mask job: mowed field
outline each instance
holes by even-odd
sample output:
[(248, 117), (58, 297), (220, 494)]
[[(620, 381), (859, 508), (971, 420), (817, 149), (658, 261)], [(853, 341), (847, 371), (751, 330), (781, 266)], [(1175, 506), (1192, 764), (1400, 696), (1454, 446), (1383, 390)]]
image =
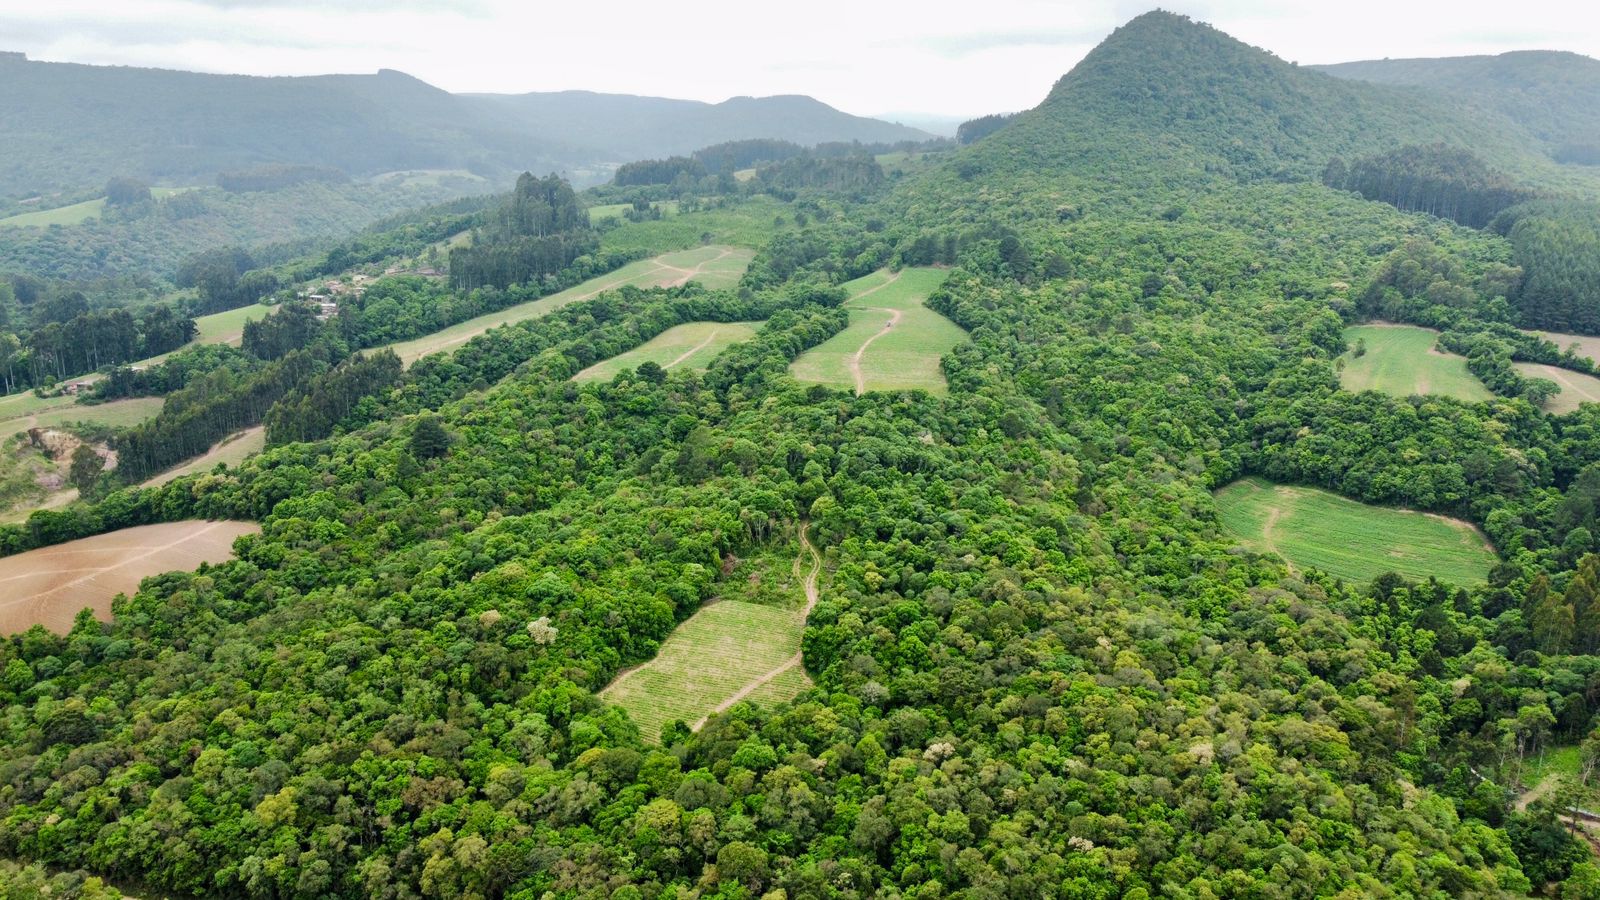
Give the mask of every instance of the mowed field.
[(236, 466), (248, 456), (263, 449), (265, 444), (264, 426), (257, 426), (236, 433), (220, 441), (204, 454), (157, 475), (142, 483), (142, 487), (155, 487), (186, 475), (209, 471), (219, 463), (224, 463), (231, 467)]
[(744, 701), (771, 704), (791, 699), (810, 683), (802, 665), (801, 642), (807, 617), (817, 601), (821, 558), (802, 529), (800, 533), (801, 552), (792, 563), (790, 582), (800, 587), (794, 600), (804, 599), (804, 606), (778, 606), (734, 600), (713, 601), (695, 613), (665, 640), (653, 660), (619, 674), (600, 697), (625, 709), (647, 741), (658, 742), (662, 727), (680, 719), (697, 731), (709, 717)]
[(646, 362), (655, 362), (664, 369), (686, 368), (704, 370), (722, 349), (752, 338), (762, 323), (734, 323), (696, 322), (673, 327), (635, 349), (595, 364), (574, 375), (574, 381), (609, 381), (622, 371), (633, 369)]
[(186, 521), (136, 527), (0, 558), (0, 634), (15, 634), (38, 624), (58, 633), (69, 630), (77, 613), (87, 606), (101, 619), (109, 619), (112, 599), (119, 593), (132, 594), (144, 578), (163, 572), (194, 569), (202, 562), (220, 562), (230, 558), (235, 538), (260, 531), (256, 523), (231, 521)]
[(111, 426), (127, 426), (136, 424), (154, 416), (161, 409), (164, 399), (159, 397), (132, 398), (93, 405), (78, 405), (71, 396), (38, 398), (29, 391), (0, 398), (0, 440), (33, 427), (55, 427), (74, 422), (83, 422)]
[(561, 292), (471, 319), (423, 337), (389, 345), (407, 365), (429, 354), (451, 350), (496, 327), (542, 317), (573, 303), (589, 299), (601, 293), (630, 285), (638, 287), (667, 287), (695, 280), (712, 287), (729, 287), (736, 283), (754, 257), (754, 251), (732, 247), (708, 246), (664, 254), (651, 259), (636, 261), (607, 274), (594, 278)]
[[(1342, 386), (1349, 391), (1373, 390), (1401, 397), (1416, 395), (1441, 395), (1471, 402), (1490, 400), (1493, 396), (1482, 383), (1466, 369), (1466, 358), (1434, 350), (1438, 333), (1430, 329), (1408, 326), (1376, 324), (1350, 327), (1343, 333), (1351, 350), (1342, 356), (1344, 366), (1340, 376)], [(1354, 354), (1354, 347), (1363, 339), (1366, 346), (1366, 353), (1358, 358)]]
[(856, 391), (920, 389), (942, 395), (948, 388), (939, 364), (943, 355), (967, 338), (963, 329), (926, 307), (923, 303), (948, 275), (946, 270), (934, 268), (909, 268), (896, 273), (880, 271), (843, 285), (851, 295), (844, 307), (850, 311), (850, 324), (845, 330), (795, 359), (790, 371), (798, 380)]
[(1566, 350), (1576, 345), (1575, 355), (1589, 360), (1596, 363), (1600, 363), (1600, 337), (1573, 334), (1542, 331), (1533, 331), (1532, 333), (1552, 342), (1561, 350)]
[(1523, 377), (1540, 378), (1555, 382), (1560, 388), (1560, 392), (1548, 400), (1544, 408), (1551, 413), (1562, 414), (1576, 411), (1582, 403), (1600, 403), (1600, 380), (1593, 376), (1550, 365), (1518, 362), (1512, 365)]
[[(76, 225), (103, 215), (107, 200), (102, 197), (70, 205), (20, 214), (0, 219), (0, 227), (46, 227), (52, 225)], [(168, 188), (156, 187), (150, 192), (157, 199), (180, 193), (193, 188)]]
[(1319, 489), (1275, 484), (1260, 478), (1246, 478), (1220, 489), (1215, 496), (1224, 530), (1252, 550), (1279, 554), (1294, 567), (1319, 569), (1353, 581), (1366, 581), (1391, 571), (1416, 580), (1434, 576), (1444, 582), (1465, 586), (1482, 581), (1497, 559), (1487, 540), (1468, 523), (1420, 512), (1371, 506)]

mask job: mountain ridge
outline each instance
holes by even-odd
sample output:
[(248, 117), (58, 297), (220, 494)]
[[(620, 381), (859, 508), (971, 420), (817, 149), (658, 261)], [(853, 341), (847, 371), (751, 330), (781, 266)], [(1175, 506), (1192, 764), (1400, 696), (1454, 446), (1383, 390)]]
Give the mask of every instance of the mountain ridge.
[[(406, 169), (465, 169), (481, 175), (504, 176), (525, 170), (567, 172), (577, 178), (635, 158), (685, 152), (726, 140), (773, 137), (797, 142), (925, 140), (926, 132), (844, 113), (813, 98), (791, 95), (763, 98), (735, 96), (719, 104), (592, 92), (507, 95), (454, 94), (394, 68), (367, 74), (268, 76), (199, 73), (180, 70), (33, 61), (19, 56), (1, 57), (8, 89), (0, 95), (0, 194), (20, 195), (96, 187), (118, 174), (171, 183), (208, 183), (220, 171), (277, 163), (329, 165), (356, 177)], [(580, 96), (582, 110), (569, 109)]]

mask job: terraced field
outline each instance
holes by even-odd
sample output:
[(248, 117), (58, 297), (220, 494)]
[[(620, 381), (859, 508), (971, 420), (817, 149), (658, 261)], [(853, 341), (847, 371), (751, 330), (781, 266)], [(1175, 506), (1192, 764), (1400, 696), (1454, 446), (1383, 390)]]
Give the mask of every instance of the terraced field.
[(850, 324), (844, 331), (798, 357), (790, 367), (797, 380), (855, 391), (922, 389), (940, 395), (949, 389), (939, 365), (942, 356), (967, 338), (964, 330), (923, 305), (948, 275), (946, 270), (934, 268), (909, 268), (896, 273), (880, 271), (843, 285), (851, 295), (844, 307), (850, 311)]
[[(1346, 328), (1345, 337), (1351, 350), (1339, 358), (1343, 363), (1340, 379), (1343, 387), (1351, 391), (1373, 390), (1401, 397), (1417, 395), (1440, 395), (1471, 402), (1487, 401), (1493, 396), (1482, 383), (1467, 370), (1465, 358), (1435, 350), (1438, 332), (1420, 327), (1383, 324), (1372, 324)], [(1365, 343), (1365, 353), (1360, 356), (1354, 354), (1359, 342)]]
[(794, 573), (802, 588), (805, 604), (798, 608), (729, 600), (710, 603), (691, 616), (666, 639), (654, 659), (622, 673), (600, 694), (602, 698), (625, 709), (647, 741), (658, 742), (662, 727), (680, 719), (698, 730), (708, 718), (746, 700), (765, 704), (788, 700), (810, 683), (801, 662), (801, 641), (807, 617), (817, 600), (821, 558), (802, 527), (799, 537), (803, 549), (794, 562)]
[(694, 279), (715, 288), (736, 284), (754, 256), (754, 251), (731, 247), (709, 246), (663, 254), (651, 259), (636, 261), (608, 274), (594, 278), (561, 292), (471, 319), (423, 337), (390, 345), (406, 365), (435, 352), (450, 351), (493, 328), (541, 317), (569, 305), (624, 286), (649, 287), (675, 286)]
[(635, 368), (646, 362), (655, 362), (664, 369), (684, 368), (704, 370), (722, 349), (752, 338), (762, 323), (734, 323), (694, 322), (673, 327), (637, 348), (588, 367), (573, 376), (576, 381), (609, 381), (621, 372)]
[(1551, 413), (1562, 414), (1576, 411), (1582, 403), (1600, 403), (1600, 378), (1558, 367), (1543, 364), (1518, 362), (1513, 364), (1514, 368), (1525, 377), (1541, 378), (1555, 382), (1561, 390), (1545, 404), (1545, 409)]
[(1215, 493), (1223, 530), (1255, 551), (1279, 554), (1294, 567), (1319, 569), (1343, 578), (1364, 582), (1390, 571), (1415, 579), (1434, 577), (1451, 584), (1468, 585), (1481, 582), (1497, 559), (1487, 540), (1467, 522), (1419, 512), (1371, 506), (1316, 488), (1280, 485), (1254, 477), (1232, 483)]

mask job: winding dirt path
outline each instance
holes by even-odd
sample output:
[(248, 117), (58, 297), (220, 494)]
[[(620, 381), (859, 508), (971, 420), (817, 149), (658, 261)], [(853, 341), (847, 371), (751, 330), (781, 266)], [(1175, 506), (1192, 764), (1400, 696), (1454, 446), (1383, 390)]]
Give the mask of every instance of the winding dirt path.
[[(694, 723), (692, 730), (699, 731), (711, 716), (725, 712), (760, 688), (786, 672), (803, 664), (803, 652), (796, 652), (793, 656), (777, 667), (747, 684), (713, 709), (711, 713)], [(803, 627), (818, 600), (818, 583), (822, 562), (821, 555), (808, 539), (809, 522), (802, 522), (799, 533), (799, 540), (805, 553), (809, 553), (812, 560), (811, 568), (803, 580), (806, 603), (798, 615)]]
[(1528, 806), (1547, 795), (1557, 787), (1559, 782), (1559, 775), (1552, 773), (1545, 777), (1534, 786), (1517, 797), (1514, 806), (1519, 813), (1526, 810)]
[(858, 349), (850, 358), (847, 364), (853, 378), (855, 386), (855, 392), (858, 396), (866, 392), (865, 379), (861, 364), (863, 356), (872, 343), (889, 332), (902, 318), (902, 311), (880, 307), (867, 307), (866, 309), (890, 313), (890, 318), (883, 328), (864, 341)]
[(682, 273), (682, 277), (665, 285), (667, 287), (677, 287), (683, 285), (696, 276), (704, 274), (704, 267), (710, 264), (726, 258), (733, 253), (731, 248), (722, 248), (716, 257), (702, 261), (690, 269), (670, 265), (658, 262), (662, 268)]

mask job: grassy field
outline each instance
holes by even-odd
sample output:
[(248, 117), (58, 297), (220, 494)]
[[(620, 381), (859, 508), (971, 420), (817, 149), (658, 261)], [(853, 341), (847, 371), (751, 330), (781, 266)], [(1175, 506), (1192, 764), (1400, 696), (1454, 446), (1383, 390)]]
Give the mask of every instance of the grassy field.
[(159, 486), (179, 477), (200, 472), (209, 472), (217, 463), (225, 463), (232, 468), (248, 456), (261, 450), (265, 445), (264, 426), (257, 426), (229, 436), (218, 443), (204, 454), (174, 468), (150, 478), (141, 486), (148, 487)]
[(1417, 579), (1433, 576), (1451, 584), (1466, 585), (1481, 582), (1497, 558), (1487, 541), (1467, 523), (1413, 511), (1370, 506), (1322, 490), (1277, 484), (1249, 477), (1220, 489), (1215, 496), (1224, 530), (1252, 550), (1282, 555), (1292, 566), (1318, 569), (1349, 580), (1366, 581), (1390, 571)]
[(91, 607), (100, 619), (109, 619), (112, 599), (119, 593), (132, 594), (145, 577), (169, 571), (193, 569), (202, 562), (219, 562), (231, 557), (233, 540), (242, 535), (259, 532), (259, 526), (250, 522), (185, 521), (135, 527), (18, 554), (0, 560), (0, 634), (16, 634), (38, 623), (61, 634), (67, 631), (79, 610)]
[(586, 368), (573, 377), (577, 381), (609, 381), (622, 371), (633, 369), (646, 362), (655, 362), (665, 370), (679, 367), (704, 370), (716, 355), (731, 345), (750, 339), (756, 332), (761, 323), (731, 323), (697, 322), (673, 327), (637, 348)]
[[(76, 225), (103, 215), (107, 200), (102, 197), (60, 207), (19, 214), (0, 220), (0, 227), (47, 227), (51, 225)], [(192, 188), (159, 188), (152, 188), (152, 195), (158, 199), (186, 191)]]
[(81, 422), (111, 426), (124, 426), (136, 424), (155, 415), (160, 409), (164, 401), (158, 397), (134, 398), (93, 405), (79, 405), (70, 397), (37, 398), (31, 393), (21, 393), (0, 399), (0, 440), (32, 427), (57, 427), (68, 423)]
[(657, 252), (692, 248), (706, 243), (752, 248), (763, 246), (778, 229), (777, 218), (791, 219), (793, 214), (790, 205), (764, 195), (747, 199), (729, 208), (708, 210), (671, 215), (661, 220), (625, 224), (604, 234), (601, 239), (602, 246), (609, 249)]
[(922, 389), (936, 394), (946, 392), (947, 385), (940, 369), (940, 357), (967, 338), (963, 329), (923, 305), (926, 299), (947, 276), (946, 270), (931, 268), (910, 268), (897, 273), (877, 272), (843, 285), (852, 295), (844, 306), (850, 311), (851, 323), (844, 331), (797, 358), (790, 368), (796, 379), (856, 391)]
[(744, 686), (781, 667), (799, 651), (802, 628), (796, 621), (795, 611), (735, 601), (711, 603), (686, 621), (669, 636), (650, 663), (620, 677), (602, 693), (601, 697), (626, 709), (647, 740), (657, 741), (662, 727), (676, 720), (695, 723)]
[(672, 633), (649, 662), (620, 674), (600, 695), (625, 709), (648, 741), (658, 741), (662, 727), (678, 719), (696, 729), (710, 716), (744, 700), (769, 704), (788, 700), (811, 683), (799, 659), (806, 618), (816, 601), (821, 560), (802, 533), (799, 555), (765, 554), (743, 562), (723, 580), (721, 595), (699, 610)]
[[(606, 204), (589, 207), (588, 211), (591, 224), (597, 223), (603, 219), (610, 217), (618, 219), (626, 223), (623, 217), (624, 212), (632, 208), (632, 203), (620, 203), (618, 204)], [(678, 214), (678, 200), (663, 200), (653, 202), (662, 209), (663, 217), (669, 218)]]
[(1561, 391), (1546, 403), (1545, 409), (1551, 413), (1562, 414), (1576, 411), (1581, 403), (1600, 403), (1600, 378), (1558, 367), (1542, 364), (1517, 362), (1512, 365), (1523, 377), (1540, 378), (1556, 382)]
[(664, 254), (652, 259), (636, 261), (608, 274), (594, 278), (561, 292), (471, 319), (421, 338), (390, 345), (406, 364), (433, 353), (450, 350), (495, 327), (541, 317), (572, 303), (588, 299), (600, 293), (629, 285), (643, 287), (676, 285), (692, 279), (714, 286), (728, 286), (736, 282), (753, 257), (753, 251), (711, 246)]
[[(1345, 339), (1352, 349), (1342, 356), (1341, 385), (1349, 391), (1374, 390), (1402, 397), (1431, 394), (1451, 397), (1470, 402), (1489, 400), (1493, 396), (1477, 378), (1467, 370), (1465, 358), (1435, 351), (1437, 332), (1420, 327), (1388, 325), (1363, 325), (1345, 329)], [(1365, 341), (1366, 353), (1358, 358), (1353, 354), (1358, 341)]]

